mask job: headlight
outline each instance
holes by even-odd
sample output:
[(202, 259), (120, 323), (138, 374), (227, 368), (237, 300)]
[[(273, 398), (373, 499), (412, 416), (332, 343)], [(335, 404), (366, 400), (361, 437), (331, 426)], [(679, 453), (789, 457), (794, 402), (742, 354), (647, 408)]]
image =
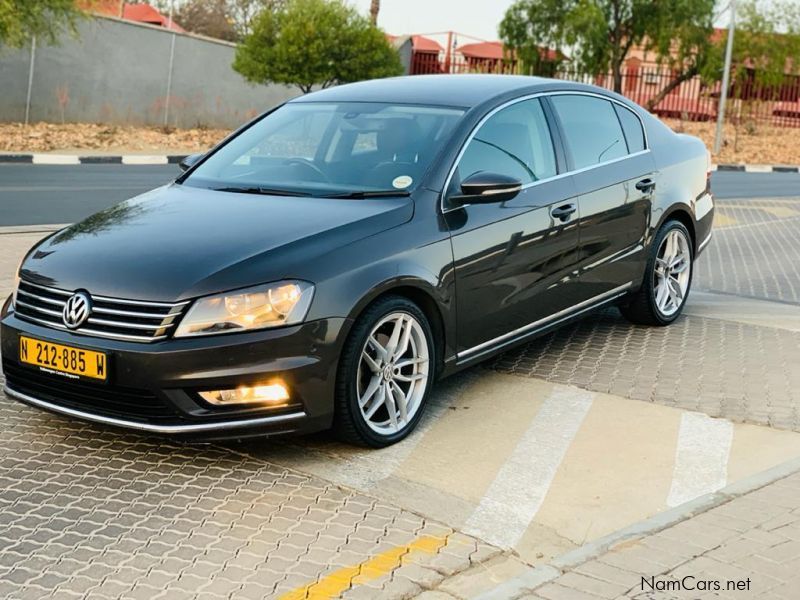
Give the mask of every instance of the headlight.
[(284, 281), (202, 298), (196, 301), (181, 322), (174, 337), (198, 336), (261, 329), (295, 324), (303, 321), (311, 304), (314, 288), (312, 284), (300, 281)]
[(20, 270), (25, 257), (18, 263), (19, 264), (14, 272), (14, 280), (12, 293), (11, 300), (11, 307), (15, 307), (16, 303), (18, 290), (21, 278), (20, 275)]

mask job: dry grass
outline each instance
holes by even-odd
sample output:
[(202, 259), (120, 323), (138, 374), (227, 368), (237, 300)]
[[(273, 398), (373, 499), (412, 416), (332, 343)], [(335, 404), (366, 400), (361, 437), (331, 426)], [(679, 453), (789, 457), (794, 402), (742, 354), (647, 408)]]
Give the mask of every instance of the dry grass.
[(81, 150), (135, 153), (192, 153), (206, 150), (227, 135), (230, 131), (214, 129), (167, 129), (155, 127), (141, 127), (87, 124), (60, 124), (38, 123), (27, 126), (15, 123), (9, 124), (0, 123), (0, 152), (25, 152), (77, 151)]
[[(720, 153), (713, 156), (714, 163), (731, 164), (759, 164), (796, 165), (800, 164), (800, 128), (777, 128), (766, 124), (742, 125), (737, 129), (731, 124), (726, 124), (724, 130), (724, 143)], [(716, 124), (712, 122), (694, 122), (671, 119), (663, 119), (675, 131), (696, 136), (702, 139), (710, 150), (713, 146)]]
[[(40, 152), (89, 150), (123, 153), (187, 153), (203, 151), (212, 146), (229, 132), (219, 129), (176, 129), (88, 124), (58, 124), (38, 123), (26, 127), (20, 124), (0, 124), (0, 152)], [(715, 163), (766, 164), (780, 164), (795, 165), (800, 164), (800, 128), (775, 128), (767, 125), (741, 126), (737, 132), (733, 125), (727, 124), (725, 130), (725, 144), (720, 154), (714, 157)], [(715, 126), (714, 122), (695, 122), (675, 120), (664, 120), (673, 130), (701, 137), (708, 147), (712, 147)]]

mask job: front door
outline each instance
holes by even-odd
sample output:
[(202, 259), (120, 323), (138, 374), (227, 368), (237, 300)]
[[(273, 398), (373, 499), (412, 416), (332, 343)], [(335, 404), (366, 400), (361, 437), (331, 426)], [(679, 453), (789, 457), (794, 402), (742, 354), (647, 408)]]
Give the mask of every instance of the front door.
[[(469, 142), (455, 170), (445, 198), (445, 218), (450, 229), (454, 259), (458, 324), (458, 352), (460, 361), (477, 357), (491, 348), (518, 337), (520, 331), (570, 306), (574, 300), (564, 284), (577, 261), (579, 215), (573, 180), (570, 176), (559, 176), (553, 142), (543, 107), (539, 99), (533, 98), (514, 103), (494, 114), (481, 126)], [(461, 181), (480, 170), (514, 177), (523, 183), (523, 190), (512, 200), (500, 203), (453, 206), (446, 199), (459, 194)]]

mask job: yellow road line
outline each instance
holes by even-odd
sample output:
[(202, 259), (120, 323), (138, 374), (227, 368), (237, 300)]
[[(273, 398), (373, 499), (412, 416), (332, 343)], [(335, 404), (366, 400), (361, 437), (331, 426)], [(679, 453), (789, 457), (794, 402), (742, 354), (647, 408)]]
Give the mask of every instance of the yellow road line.
[(306, 599), (325, 600), (336, 598), (345, 591), (356, 585), (380, 578), (401, 566), (404, 557), (417, 553), (430, 554), (435, 554), (447, 544), (447, 538), (438, 536), (422, 536), (403, 546), (399, 546), (381, 553), (357, 565), (342, 568), (323, 577), (317, 581), (289, 592), (281, 596), (279, 600), (302, 600)]
[(718, 210), (714, 216), (714, 228), (723, 228), (735, 225), (738, 223), (737, 219)]

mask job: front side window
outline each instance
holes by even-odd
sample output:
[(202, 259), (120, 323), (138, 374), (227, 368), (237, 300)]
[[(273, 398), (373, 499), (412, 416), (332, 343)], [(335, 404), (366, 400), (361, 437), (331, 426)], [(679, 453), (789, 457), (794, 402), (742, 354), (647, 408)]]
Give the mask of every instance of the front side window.
[(549, 128), (540, 101), (536, 98), (515, 103), (499, 111), (487, 120), (478, 130), (470, 141), (458, 165), (454, 181), (459, 182), (478, 172), (484, 171), (513, 177), (526, 184), (553, 176), (557, 173), (555, 154)]
[(328, 103), (288, 103), (243, 132), (220, 149), (194, 170), (183, 183), (190, 186), (234, 191), (263, 189), (297, 194), (322, 196), (359, 191), (410, 191), (418, 185), (442, 144), (447, 141), (454, 126), (463, 115), (463, 110), (454, 108), (362, 102)]
[(558, 95), (550, 98), (561, 123), (567, 145), (573, 159), (573, 169), (580, 169), (626, 156), (628, 152), (626, 141), (620, 123), (613, 105), (610, 101), (590, 96), (576, 95)]

